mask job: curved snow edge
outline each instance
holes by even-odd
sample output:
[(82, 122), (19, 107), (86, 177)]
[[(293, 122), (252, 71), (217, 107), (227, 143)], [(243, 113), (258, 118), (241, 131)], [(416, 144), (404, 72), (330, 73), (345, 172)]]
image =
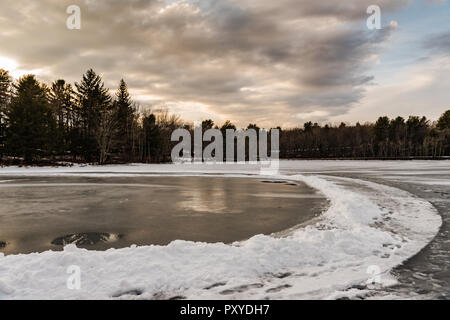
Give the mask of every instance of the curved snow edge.
[[(243, 242), (232, 245), (198, 243), (176, 241), (167, 246), (134, 247), (101, 252), (89, 251), (69, 246), (62, 252), (47, 252), (36, 254), (0, 257), (0, 298), (7, 299), (37, 298), (58, 299), (106, 299), (114, 297), (135, 298), (130, 292), (143, 292), (138, 298), (149, 299), (157, 297), (168, 298), (172, 295), (182, 295), (188, 298), (206, 299), (227, 298), (262, 299), (335, 298), (350, 285), (360, 283), (368, 278), (367, 269), (371, 266), (378, 266), (382, 275), (418, 252), (433, 239), (443, 222), (432, 205), (398, 189), (354, 179), (349, 180), (368, 188), (369, 192), (359, 192), (338, 184), (337, 178), (323, 178), (297, 175), (274, 177), (280, 179), (303, 181), (323, 193), (331, 201), (331, 205), (317, 225), (295, 230), (289, 237), (281, 238), (259, 235)], [(69, 290), (66, 283), (70, 275), (65, 272), (70, 265), (79, 266), (81, 271), (81, 290)]]

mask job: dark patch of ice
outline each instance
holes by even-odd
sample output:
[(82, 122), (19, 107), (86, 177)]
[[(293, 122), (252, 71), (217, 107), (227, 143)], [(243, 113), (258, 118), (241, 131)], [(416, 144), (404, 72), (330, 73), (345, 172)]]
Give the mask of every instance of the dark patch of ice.
[(269, 273), (266, 275), (274, 277), (281, 279), (283, 279), (292, 275), (292, 273), (288, 272), (283, 272), (279, 273)]
[(119, 297), (131, 295), (132, 296), (139, 296), (143, 294), (143, 290), (137, 289), (132, 289), (134, 290), (130, 290), (122, 292), (117, 293), (111, 296), (114, 298), (119, 298)]
[(206, 290), (210, 290), (217, 287), (224, 286), (226, 285), (226, 282), (218, 282), (220, 283), (216, 283), (211, 285), (204, 288)]
[(176, 300), (186, 300), (187, 298), (187, 297), (180, 295), (178, 295), (172, 296), (164, 292), (158, 292), (153, 295), (152, 300), (167, 300), (171, 301)]
[(93, 232), (88, 232), (86, 233), (82, 233), (66, 235), (55, 239), (50, 244), (56, 245), (63, 246), (71, 244), (82, 245), (94, 245), (101, 242), (105, 243), (114, 241), (119, 239), (123, 237), (123, 235), (119, 235), (107, 233)]
[(286, 289), (292, 287), (291, 285), (290, 285), (287, 284), (283, 285), (266, 290), (266, 293), (274, 293), (282, 291), (284, 289)]
[(264, 180), (261, 182), (266, 183), (282, 184), (287, 182), (286, 181), (278, 180)]
[(261, 288), (265, 285), (258, 283), (255, 284), (245, 285), (240, 286), (230, 289), (225, 290), (219, 293), (223, 295), (228, 295), (236, 293), (241, 293), (251, 289), (257, 288)]

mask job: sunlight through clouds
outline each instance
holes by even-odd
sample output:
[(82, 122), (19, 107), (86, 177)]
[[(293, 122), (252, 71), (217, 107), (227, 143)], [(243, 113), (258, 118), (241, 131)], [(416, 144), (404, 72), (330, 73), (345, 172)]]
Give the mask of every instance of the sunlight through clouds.
[[(180, 116), (189, 121), (199, 120), (191, 117), (198, 115), (193, 105), (203, 105), (202, 118), (228, 119), (243, 127), (254, 120), (265, 126), (283, 125), (292, 126), (302, 125), (299, 118), (292, 115), (318, 113), (322, 122), (346, 115), (349, 121), (356, 119), (351, 113), (373, 85), (388, 83), (392, 75), (380, 72), (392, 65), (392, 60), (402, 56), (402, 43), (396, 42), (398, 35), (412, 34), (400, 17), (412, 9), (410, 0), (348, 0), (337, 5), (329, 1), (283, 0), (275, 2), (267, 0), (225, 0), (159, 1), (153, 0), (111, 1), (67, 0), (55, 2), (48, 0), (41, 0), (38, 11), (36, 4), (21, 0), (3, 0), (4, 17), (0, 22), (2, 49), (0, 63), (16, 78), (28, 73), (36, 73), (41, 81), (50, 82), (59, 77), (73, 83), (90, 67), (103, 75), (107, 87), (115, 89), (118, 79), (125, 78), (132, 92), (138, 92), (137, 99), (144, 109), (150, 109), (164, 104), (180, 112)], [(366, 25), (367, 9), (371, 4), (381, 7), (382, 30), (368, 30)], [(67, 8), (70, 4), (81, 8), (82, 26), (80, 30), (66, 29)], [(416, 64), (421, 64), (420, 55), (425, 56), (427, 51), (419, 48), (408, 53), (417, 52)], [(396, 47), (398, 57), (385, 57), (385, 53)], [(448, 6), (447, 2), (433, 3), (433, 7)], [(446, 38), (438, 34), (431, 45)]]

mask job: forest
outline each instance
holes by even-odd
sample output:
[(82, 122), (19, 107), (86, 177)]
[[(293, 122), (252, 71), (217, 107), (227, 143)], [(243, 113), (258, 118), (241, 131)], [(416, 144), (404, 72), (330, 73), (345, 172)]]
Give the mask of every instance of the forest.
[[(49, 85), (42, 83), (33, 75), (26, 75), (14, 81), (6, 70), (0, 69), (0, 164), (60, 164), (81, 163), (101, 164), (138, 162), (145, 163), (155, 163), (170, 162), (171, 151), (176, 142), (171, 142), (171, 134), (176, 129), (183, 128), (192, 131), (194, 126), (165, 110), (141, 110), (140, 106), (134, 102), (123, 79), (119, 81), (116, 92), (112, 95), (100, 76), (92, 68), (84, 74), (81, 80), (73, 85), (60, 79)], [(450, 157), (450, 110), (446, 110), (438, 120), (433, 122), (422, 116), (399, 117), (392, 119), (382, 115), (376, 122), (351, 125), (345, 123), (321, 125), (317, 123), (307, 122), (296, 128), (280, 128), (280, 157), (286, 159), (440, 159)], [(237, 128), (230, 120), (218, 126), (211, 120), (202, 121), (202, 129), (218, 128), (223, 131)], [(258, 124), (249, 124), (245, 129), (259, 129)]]

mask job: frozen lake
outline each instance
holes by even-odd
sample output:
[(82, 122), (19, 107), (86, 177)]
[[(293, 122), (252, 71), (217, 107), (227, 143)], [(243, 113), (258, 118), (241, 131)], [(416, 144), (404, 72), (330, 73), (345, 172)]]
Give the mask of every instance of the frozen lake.
[(0, 251), (9, 254), (40, 252), (47, 250), (62, 250), (63, 246), (72, 243), (80, 247), (96, 250), (128, 247), (133, 244), (140, 245), (166, 245), (175, 240), (185, 240), (201, 242), (221, 242), (228, 243), (244, 240), (258, 234), (268, 234), (279, 232), (305, 222), (318, 215), (326, 208), (327, 202), (324, 197), (313, 189), (300, 182), (278, 181), (260, 179), (205, 177), (146, 176), (106, 178), (92, 177), (1, 177), (0, 182), (0, 240), (3, 244)]
[[(8, 255), (0, 257), (0, 299), (31, 298), (39, 297), (73, 299), (171, 299), (394, 299), (398, 298), (427, 299), (433, 298), (448, 299), (450, 294), (449, 251), (450, 161), (282, 161), (278, 175), (268, 177), (245, 166), (207, 167), (159, 165), (94, 166), (66, 168), (0, 168), (0, 193), (2, 206), (0, 212), (0, 250)], [(83, 273), (82, 288), (77, 291), (67, 291), (67, 266), (79, 266)], [(61, 252), (47, 251), (39, 254), (17, 255), (12, 253), (51, 249), (60, 250), (68, 242), (95, 251), (68, 246)], [(111, 247), (123, 249), (102, 251)]]

